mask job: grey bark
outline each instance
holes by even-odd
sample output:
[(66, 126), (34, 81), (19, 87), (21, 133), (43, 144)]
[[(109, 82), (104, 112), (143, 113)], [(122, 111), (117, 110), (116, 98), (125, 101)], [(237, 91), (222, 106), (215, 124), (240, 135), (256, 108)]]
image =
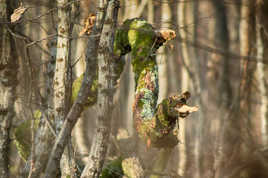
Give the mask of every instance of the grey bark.
[(82, 85), (77, 98), (66, 117), (61, 130), (58, 136), (54, 145), (47, 164), (44, 178), (53, 178), (57, 170), (57, 166), (63, 153), (65, 147), (67, 143), (71, 136), (71, 132), (79, 117), (84, 108), (84, 104), (86, 103), (87, 99), (90, 94), (90, 90), (87, 88), (91, 88), (93, 81), (96, 77), (96, 65), (97, 52), (100, 36), (100, 31), (101, 33), (104, 20), (105, 12), (107, 7), (104, 3), (102, 6), (99, 6), (100, 11), (98, 12), (96, 23), (92, 30), (91, 34), (90, 34), (88, 43), (87, 47), (86, 60), (86, 69), (85, 76), (83, 80)]
[(96, 178), (100, 176), (106, 155), (109, 140), (110, 132), (111, 118), (112, 120), (111, 114), (113, 110), (113, 98), (116, 86), (116, 60), (117, 57), (113, 55), (113, 42), (116, 24), (117, 24), (118, 11), (119, 7), (119, 1), (115, 0), (108, 1), (108, 6), (105, 20), (99, 46), (98, 57), (98, 95), (98, 99), (97, 103), (98, 111), (97, 129), (95, 133), (89, 157), (89, 160), (82, 174), (82, 178), (88, 177), (92, 177)]
[[(53, 98), (54, 110), (54, 115), (56, 127), (56, 133), (59, 133), (64, 121), (64, 119), (69, 110), (71, 102), (71, 85), (72, 80), (71, 65), (71, 36), (72, 30), (71, 13), (72, 5), (66, 5), (72, 1), (69, 0), (57, 0), (58, 11), (58, 15), (59, 19), (57, 30), (58, 28), (57, 49), (56, 64), (55, 68), (54, 81), (54, 94)], [(61, 177), (63, 178), (72, 175), (72, 168), (69, 166), (72, 165), (75, 167), (75, 163), (73, 159), (67, 153), (67, 148), (65, 151), (61, 159), (60, 163)], [(71, 140), (69, 140), (69, 145)]]
[(70, 71), (68, 71), (70, 60), (70, 54), (71, 48), (70, 44), (71, 22), (70, 23), (71, 15), (71, 7), (65, 5), (71, 0), (59, 0), (57, 1), (58, 11), (58, 15), (59, 19), (58, 28), (57, 51), (56, 61), (56, 65), (54, 77), (54, 94), (53, 98), (54, 108), (54, 115), (56, 123), (56, 132), (58, 133), (61, 127), (68, 108), (68, 104), (70, 98), (68, 98), (68, 89), (70, 81), (68, 76)]
[[(17, 68), (17, 61), (16, 56), (15, 45), (13, 39), (11, 35), (8, 31), (9, 25), (2, 25), (0, 29), (0, 178), (9, 178), (9, 161), (10, 131), (12, 123), (12, 119), (14, 116), (14, 103), (16, 94), (15, 93), (15, 88), (17, 84), (16, 74)], [(0, 18), (8, 22), (10, 14), (11, 14), (10, 9), (10, 1), (2, 0), (0, 2)]]

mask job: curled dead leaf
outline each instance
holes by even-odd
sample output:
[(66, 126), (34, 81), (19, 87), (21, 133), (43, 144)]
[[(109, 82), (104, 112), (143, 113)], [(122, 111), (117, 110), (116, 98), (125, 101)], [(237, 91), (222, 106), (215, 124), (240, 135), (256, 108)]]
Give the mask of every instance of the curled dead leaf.
[(198, 111), (200, 109), (196, 106), (192, 106), (184, 105), (178, 108), (175, 109), (180, 113), (184, 114), (185, 113), (190, 113)]
[(160, 30), (160, 32), (159, 32), (162, 38), (163, 38), (167, 41), (174, 39), (176, 36), (176, 34), (174, 30), (166, 29), (162, 29), (164, 30)]
[(89, 35), (94, 25), (96, 19), (96, 15), (94, 14), (90, 14), (84, 21), (84, 27), (80, 33), (79, 32), (79, 36), (85, 35), (83, 34)]
[(19, 5), (21, 6), (14, 10), (14, 11), (11, 16), (11, 23), (14, 23), (20, 20), (25, 12), (26, 12), (28, 8), (24, 7), (21, 5)]

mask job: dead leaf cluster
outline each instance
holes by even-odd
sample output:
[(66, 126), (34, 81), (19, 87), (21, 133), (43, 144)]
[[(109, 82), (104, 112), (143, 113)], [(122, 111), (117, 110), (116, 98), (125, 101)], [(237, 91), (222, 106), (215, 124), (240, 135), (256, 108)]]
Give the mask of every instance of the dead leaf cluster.
[(13, 23), (17, 22), (22, 18), (24, 14), (27, 10), (29, 8), (24, 7), (21, 5), (16, 9), (15, 9), (11, 16), (11, 23)]
[(89, 15), (84, 21), (84, 27), (80, 33), (79, 32), (79, 36), (81, 36), (85, 34), (88, 35), (90, 34), (93, 27), (96, 19), (96, 15), (94, 14), (89, 14)]

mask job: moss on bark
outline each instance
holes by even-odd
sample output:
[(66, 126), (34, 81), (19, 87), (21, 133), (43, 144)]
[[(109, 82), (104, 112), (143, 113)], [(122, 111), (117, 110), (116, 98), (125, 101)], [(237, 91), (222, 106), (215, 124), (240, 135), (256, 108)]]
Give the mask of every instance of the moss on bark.
[[(156, 50), (169, 38), (163, 37), (148, 23), (144, 20), (136, 18), (125, 21), (121, 28), (117, 31), (115, 43), (115, 53), (120, 52), (127, 53), (127, 50), (131, 52), (133, 70), (135, 74), (135, 102), (133, 108), (135, 126), (140, 137), (146, 140), (148, 145), (152, 145), (156, 147), (174, 147), (178, 142), (177, 135), (173, 131), (175, 127), (178, 117), (185, 117), (188, 113), (183, 114), (177, 110), (185, 104), (189, 96), (188, 92), (182, 95), (175, 95), (165, 99), (157, 106), (159, 88), (158, 79), (158, 69), (155, 54)], [(170, 33), (173, 39), (175, 33)]]
[[(190, 96), (188, 92), (181, 95), (175, 95), (165, 99), (157, 106), (158, 95), (159, 91), (158, 74), (158, 68), (156, 60), (156, 50), (168, 40), (173, 39), (175, 36), (174, 32), (170, 30), (162, 32), (162, 34), (156, 31), (151, 24), (141, 18), (127, 19), (120, 28), (116, 31), (114, 43), (114, 60), (118, 60), (116, 63), (118, 70), (114, 78), (119, 79), (124, 67), (124, 62), (121, 57), (122, 56), (130, 52), (131, 56), (132, 64), (135, 75), (135, 101), (133, 107), (134, 121), (136, 129), (140, 137), (147, 140), (147, 144), (157, 147), (174, 147), (178, 142), (177, 136), (174, 130), (178, 117), (185, 117), (190, 113), (189, 111), (181, 112), (178, 109), (185, 105), (187, 100)], [(73, 95), (72, 100), (74, 101), (81, 86), (81, 82), (83, 78), (83, 75), (73, 83)], [(97, 84), (97, 79), (91, 89), (93, 95), (90, 96), (88, 104), (91, 105), (96, 102)]]
[[(87, 107), (91, 106), (96, 103), (97, 99), (97, 79), (93, 80), (93, 83), (90, 89), (91, 91), (91, 93), (89, 97), (88, 98), (87, 102), (85, 103), (85, 107)], [(84, 74), (83, 74), (75, 80), (72, 85), (72, 102), (73, 104), (76, 99), (78, 95), (79, 91), (81, 87), (84, 76)]]

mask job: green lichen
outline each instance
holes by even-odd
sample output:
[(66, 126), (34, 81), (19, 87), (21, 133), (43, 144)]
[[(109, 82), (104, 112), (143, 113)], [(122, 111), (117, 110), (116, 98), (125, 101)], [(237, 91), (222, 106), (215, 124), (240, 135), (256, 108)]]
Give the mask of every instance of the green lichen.
[[(92, 85), (90, 89), (91, 90), (90, 95), (88, 98), (87, 102), (85, 103), (85, 107), (87, 107), (91, 106), (96, 103), (97, 99), (97, 79), (94, 79)], [(73, 83), (72, 88), (72, 104), (75, 101), (78, 95), (79, 91), (81, 87), (84, 76), (84, 74), (81, 75), (81, 76), (76, 79)]]
[(135, 19), (133, 20), (132, 20), (129, 26), (128, 37), (129, 43), (131, 46), (131, 52), (133, 57), (135, 57), (134, 61), (135, 60), (140, 60), (135, 62), (139, 62), (143, 61), (138, 59), (145, 59), (150, 56), (150, 53), (153, 49), (153, 45), (155, 38), (155, 33), (153, 27), (144, 20), (139, 19)]
[[(176, 135), (172, 131), (175, 127), (176, 121), (179, 115), (178, 111), (175, 109), (177, 106), (177, 98), (172, 97), (165, 99), (157, 106), (159, 88), (158, 81), (158, 69), (155, 52), (166, 40), (156, 32), (152, 25), (142, 19), (136, 18), (126, 20), (120, 28), (116, 31), (114, 45), (114, 60), (112, 64), (116, 66), (115, 76), (113, 76), (112, 81), (119, 78), (124, 66), (124, 62), (120, 57), (130, 52), (131, 56), (131, 61), (135, 75), (135, 101), (133, 109), (135, 125), (140, 137), (146, 140), (150, 140), (153, 145), (163, 147), (176, 145), (178, 142)], [(72, 100), (74, 101), (81, 86), (83, 76), (81, 76), (73, 83), (73, 95)], [(89, 98), (89, 103), (91, 104), (96, 102), (96, 94), (94, 98)], [(95, 82), (96, 86), (92, 86), (91, 90), (97, 91), (97, 79)]]
[[(115, 36), (114, 47), (114, 58), (109, 60), (114, 60), (112, 64), (117, 66), (113, 67), (115, 68), (114, 75), (112, 79), (115, 83), (119, 79), (122, 72), (124, 68), (125, 62), (122, 57), (122, 56), (130, 51), (129, 42), (124, 40), (127, 39), (127, 33), (124, 33), (124, 29), (118, 29)], [(85, 103), (85, 107), (87, 107), (91, 106), (95, 104), (97, 100), (98, 80), (96, 74), (96, 78), (93, 81), (91, 88), (88, 90), (91, 90), (90, 95), (88, 98), (87, 102)], [(80, 76), (73, 82), (72, 87), (72, 102), (73, 104), (77, 97), (82, 84), (83, 78), (84, 78), (84, 74)], [(127, 24), (127, 23), (128, 22), (124, 23)]]
[[(15, 128), (14, 131), (14, 138), (15, 136), (14, 142), (21, 158), (25, 161), (27, 161), (27, 159), (30, 155), (31, 147), (31, 120), (26, 120)], [(41, 118), (42, 114), (40, 110), (36, 110), (33, 114), (34, 114), (34, 129), (37, 129)]]
[(131, 48), (128, 39), (128, 32), (129, 26), (131, 22), (130, 20), (126, 20), (121, 27), (117, 30), (115, 34), (114, 47), (114, 54), (118, 56), (121, 56), (126, 54), (131, 51)]
[(155, 54), (156, 50), (165, 42), (165, 39), (161, 38), (150, 24), (144, 20), (137, 18), (125, 21), (122, 26), (117, 32), (114, 46), (117, 54), (124, 54), (130, 51), (132, 59), (132, 64), (135, 75), (135, 101), (133, 109), (135, 125), (140, 137), (146, 140), (150, 140), (153, 145), (159, 147), (168, 147), (175, 146), (178, 142), (176, 135), (173, 133), (179, 114), (176, 109), (177, 105), (176, 98), (172, 98), (172, 97), (165, 99), (157, 106), (159, 88), (158, 83), (158, 69)]

